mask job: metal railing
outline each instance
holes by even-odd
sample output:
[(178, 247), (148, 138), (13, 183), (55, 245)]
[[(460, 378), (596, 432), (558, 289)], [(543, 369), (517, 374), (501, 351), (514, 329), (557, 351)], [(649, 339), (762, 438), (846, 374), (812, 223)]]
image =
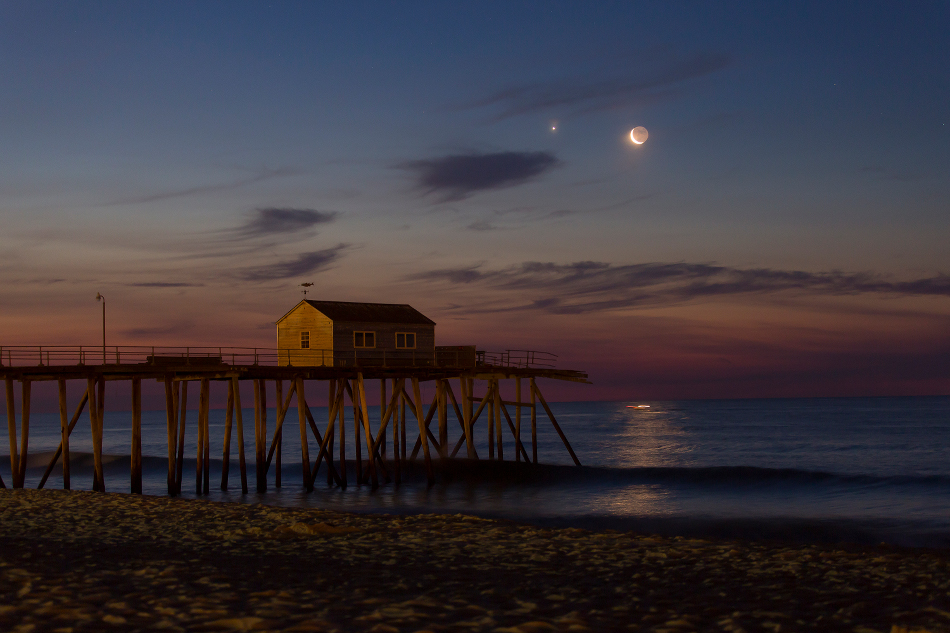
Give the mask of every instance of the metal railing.
[(507, 350), (500, 352), (478, 351), (476, 355), (478, 364), (494, 366), (525, 368), (543, 368), (552, 369), (556, 367), (557, 355), (552, 353), (532, 350)]
[(338, 367), (470, 367), (478, 365), (525, 368), (554, 368), (557, 356), (551, 353), (529, 350), (506, 350), (502, 352), (475, 351), (473, 346), (437, 347), (434, 351), (359, 349), (347, 351), (315, 349), (276, 349), (272, 348), (163, 346), (84, 346), (0, 346), (0, 367), (99, 365), (145, 365), (156, 366), (183, 365), (201, 367), (249, 365), (333, 366)]

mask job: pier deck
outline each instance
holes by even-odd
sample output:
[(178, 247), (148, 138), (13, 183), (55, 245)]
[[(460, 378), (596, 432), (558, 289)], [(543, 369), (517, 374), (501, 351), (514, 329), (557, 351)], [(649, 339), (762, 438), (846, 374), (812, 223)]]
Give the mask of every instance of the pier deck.
[[(347, 487), (345, 409), (347, 399), (353, 411), (356, 483), (378, 487), (380, 480), (400, 482), (402, 465), (422, 455), (430, 483), (434, 481), (432, 458), (453, 459), (463, 448), (470, 459), (485, 459), (476, 449), (476, 425), (484, 414), (488, 460), (503, 460), (505, 428), (515, 444), (515, 461), (537, 463), (538, 404), (577, 465), (581, 465), (536, 382), (540, 378), (587, 383), (585, 372), (554, 368), (554, 355), (518, 350), (493, 354), (480, 352), (476, 363), (463, 362), (444, 350), (428, 357), (349, 355), (319, 366), (283, 365), (277, 351), (251, 348), (61, 347), (0, 347), (0, 375), (5, 381), (12, 487), (23, 488), (29, 447), (31, 384), (54, 381), (58, 384), (61, 441), (38, 487), (43, 488), (61, 459), (63, 488), (70, 489), (69, 437), (86, 412), (93, 442), (93, 490), (105, 491), (102, 456), (106, 382), (129, 381), (132, 397), (131, 492), (142, 492), (141, 416), (143, 380), (156, 380), (164, 384), (167, 425), (168, 494), (180, 494), (182, 487), (187, 405), (190, 382), (198, 383), (197, 444), (196, 494), (208, 494), (210, 486), (210, 440), (208, 426), (211, 384), (226, 385), (227, 398), (221, 490), (228, 489), (232, 434), (236, 434), (237, 456), (242, 492), (248, 492), (241, 382), (252, 381), (254, 397), (253, 442), (257, 492), (266, 492), (271, 464), (275, 464), (274, 485), (280, 487), (281, 441), (288, 414), (295, 410), (301, 437), (302, 488), (312, 492), (321, 466), (326, 462), (328, 484)], [(321, 382), (328, 395), (328, 417), (321, 429), (306, 398), (318, 389)], [(379, 380), (380, 418), (369, 419), (366, 382)], [(85, 389), (71, 416), (66, 386), (69, 381), (82, 381)], [(268, 434), (268, 384), (276, 400), (276, 421)], [(435, 382), (434, 399), (424, 403), (419, 383)], [(526, 411), (530, 425), (530, 451), (522, 441), (522, 417)], [(512, 380), (515, 400), (502, 399), (501, 382)], [(450, 440), (451, 416), (458, 422), (457, 441)], [(21, 394), (19, 421), (15, 404), (16, 382)], [(392, 459), (386, 459), (388, 431), (391, 435)], [(334, 460), (334, 443), (339, 442), (339, 456)], [(475, 395), (480, 382), (484, 391)]]

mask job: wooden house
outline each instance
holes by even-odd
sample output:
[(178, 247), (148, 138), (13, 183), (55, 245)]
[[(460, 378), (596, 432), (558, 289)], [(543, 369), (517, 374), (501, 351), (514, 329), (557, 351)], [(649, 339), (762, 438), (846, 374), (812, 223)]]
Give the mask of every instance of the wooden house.
[(277, 321), (279, 365), (310, 366), (432, 366), (435, 362), (434, 322), (409, 305), (303, 300)]

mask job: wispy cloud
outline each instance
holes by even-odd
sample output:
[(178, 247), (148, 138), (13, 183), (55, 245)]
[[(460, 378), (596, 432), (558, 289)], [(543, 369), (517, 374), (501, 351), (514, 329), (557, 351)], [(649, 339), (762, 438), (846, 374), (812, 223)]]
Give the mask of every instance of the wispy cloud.
[(192, 322), (187, 321), (165, 326), (144, 327), (121, 330), (121, 334), (128, 337), (137, 338), (160, 335), (175, 334), (179, 334), (189, 331), (193, 326)]
[(304, 275), (326, 269), (339, 259), (350, 245), (341, 243), (331, 248), (300, 254), (294, 259), (256, 267), (245, 268), (239, 275), (240, 278), (249, 281), (269, 281), (280, 280)]
[(178, 282), (138, 282), (136, 283), (130, 283), (125, 285), (132, 287), (165, 288), (203, 287), (206, 284), (200, 283)]
[(317, 225), (330, 223), (336, 220), (338, 213), (330, 211), (321, 211), (310, 209), (284, 208), (269, 207), (256, 210), (254, 215), (243, 225), (227, 233), (235, 239), (250, 239), (281, 234), (290, 234), (308, 230)]
[(116, 200), (106, 204), (103, 206), (111, 206), (139, 204), (220, 192), (236, 189), (274, 178), (290, 175), (296, 172), (287, 168), (279, 169), (266, 169), (255, 174), (228, 182), (215, 184), (199, 185), (187, 188), (129, 197)]
[(398, 167), (415, 172), (417, 187), (427, 194), (437, 194), (443, 202), (461, 200), (479, 191), (504, 188), (522, 184), (536, 178), (561, 163), (551, 152), (520, 152), (509, 151), (494, 153), (476, 153), (451, 155), (402, 163)]
[(679, 84), (724, 69), (732, 63), (732, 58), (724, 53), (700, 52), (685, 57), (664, 55), (660, 60), (633, 60), (625, 63), (637, 67), (626, 72), (625, 76), (598, 80), (584, 78), (510, 87), (500, 90), (486, 98), (467, 105), (464, 109), (487, 108), (497, 110), (492, 118), (497, 121), (524, 114), (552, 109), (567, 110), (574, 114), (605, 110), (622, 106), (639, 105), (670, 96)]
[(950, 297), (950, 276), (941, 274), (931, 277), (895, 282), (875, 273), (813, 272), (761, 268), (743, 269), (707, 264), (677, 263), (647, 263), (616, 266), (608, 263), (587, 261), (568, 264), (529, 262), (503, 269), (486, 270), (479, 266), (434, 270), (413, 275), (410, 279), (459, 285), (479, 285), (512, 293), (512, 299), (498, 306), (485, 309), (490, 311), (533, 310), (562, 314), (574, 314), (635, 306), (679, 303), (700, 298), (795, 292), (814, 295), (884, 294)]

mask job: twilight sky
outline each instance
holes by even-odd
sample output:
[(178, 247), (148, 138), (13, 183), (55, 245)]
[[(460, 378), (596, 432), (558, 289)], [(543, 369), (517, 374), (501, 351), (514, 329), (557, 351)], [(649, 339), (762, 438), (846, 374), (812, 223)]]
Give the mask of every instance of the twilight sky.
[[(109, 344), (274, 346), (276, 320), (302, 297), (298, 283), (314, 282), (310, 299), (410, 303), (437, 322), (437, 343), (548, 350), (560, 355), (560, 367), (589, 370), (594, 386), (547, 387), (549, 399), (950, 394), (950, 47), (947, 43), (950, 4), (937, 2), (664, 3), (606, 2), (43, 2), (0, 0), (0, 344), (97, 344), (100, 334), (98, 291), (108, 298)], [(651, 132), (645, 145), (633, 146), (626, 134), (640, 124)]]

